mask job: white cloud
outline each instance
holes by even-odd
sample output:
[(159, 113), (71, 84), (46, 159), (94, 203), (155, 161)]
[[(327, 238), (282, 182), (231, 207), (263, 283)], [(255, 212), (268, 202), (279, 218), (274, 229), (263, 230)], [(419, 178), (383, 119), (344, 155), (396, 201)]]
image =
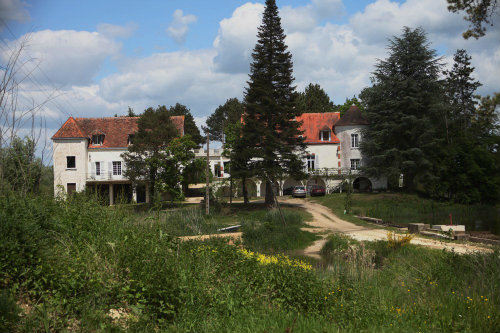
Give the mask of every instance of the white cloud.
[[(93, 79), (98, 73), (105, 59), (111, 56), (117, 56), (120, 51), (120, 44), (96, 32), (64, 30), (55, 31), (49, 30), (43, 30), (21, 37), (20, 40), (27, 38), (29, 42), (24, 54), (24, 61), (28, 61), (24, 69), (25, 73), (30, 73), (33, 80), (44, 83), (49, 78), (52, 85), (61, 88), (77, 85), (86, 85), (91, 84)], [(18, 46), (18, 41), (10, 41), (7, 48), (14, 51)], [(3, 49), (0, 56), (5, 59), (9, 50)]]
[(183, 15), (183, 10), (178, 9), (173, 12), (173, 20), (167, 30), (168, 35), (173, 38), (176, 43), (180, 44), (184, 43), (189, 29), (188, 25), (197, 21), (196, 16), (189, 14)]
[(103, 35), (110, 38), (127, 38), (133, 35), (133, 33), (137, 30), (138, 26), (135, 22), (130, 22), (123, 26), (115, 25), (107, 23), (101, 23), (97, 25), (97, 31)]
[(27, 6), (26, 3), (20, 0), (0, 0), (0, 31), (2, 30), (4, 23), (2, 22), (7, 22), (13, 20), (13, 21), (24, 22), (28, 21), (30, 18), (29, 12), (24, 8)]

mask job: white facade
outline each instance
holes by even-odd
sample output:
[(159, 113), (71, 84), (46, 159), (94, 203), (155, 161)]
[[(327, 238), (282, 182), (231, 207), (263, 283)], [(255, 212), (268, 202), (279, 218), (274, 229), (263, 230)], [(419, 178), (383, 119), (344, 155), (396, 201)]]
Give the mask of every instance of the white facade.
[[(55, 195), (61, 195), (61, 191), (68, 192), (68, 185), (70, 188), (73, 183), (76, 191), (80, 191), (84, 190), (86, 182), (87, 164), (87, 139), (55, 139), (53, 142), (53, 147), (54, 191)], [(75, 166), (68, 166), (68, 158), (72, 157), (74, 157)]]

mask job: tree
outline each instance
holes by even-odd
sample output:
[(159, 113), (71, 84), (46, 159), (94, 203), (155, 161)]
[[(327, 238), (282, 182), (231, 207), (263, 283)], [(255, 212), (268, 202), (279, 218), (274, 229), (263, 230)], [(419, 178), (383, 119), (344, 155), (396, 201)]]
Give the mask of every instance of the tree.
[(397, 178), (400, 174), (404, 174), (406, 189), (412, 191), (419, 183), (428, 186), (436, 181), (440, 166), (439, 161), (443, 139), (441, 122), (443, 109), (442, 102), (444, 98), (439, 79), (441, 65), (435, 50), (430, 49), (425, 32), (420, 28), (413, 30), (405, 26), (401, 37), (393, 37), (389, 43), (389, 57), (385, 60), (379, 60), (372, 78), (373, 86), (363, 90), (360, 96), (366, 105), (366, 115), (370, 123), (365, 132), (361, 148), (368, 160), (366, 172), (373, 176), (385, 175), (389, 176), (389, 180)]
[(236, 98), (230, 98), (224, 104), (219, 106), (208, 118), (206, 122), (208, 131), (212, 140), (224, 142), (225, 141), (224, 136), (225, 130), (228, 124), (233, 124), (241, 121), (241, 116), (244, 111), (244, 107), (242, 103)]
[(321, 88), (319, 84), (314, 84), (310, 83), (305, 89), (304, 93), (298, 93), (296, 104), (297, 102), (297, 107), (301, 113), (315, 113), (334, 112), (335, 110), (334, 105), (327, 93)]
[(127, 117), (136, 117), (139, 115), (135, 114), (135, 113), (133, 109), (129, 106), (128, 109)]
[(485, 35), (486, 29), (485, 25), (489, 24), (493, 27), (493, 16), (498, 14), (498, 0), (447, 0), (449, 5), (448, 10), (455, 13), (460, 12), (466, 12), (465, 20), (470, 22), (469, 29), (463, 33), (463, 37), (466, 39), (473, 37), (477, 39)]
[(274, 201), (272, 185), (278, 177), (286, 173), (296, 178), (304, 178), (302, 159), (305, 149), (300, 129), (300, 123), (294, 119), (302, 113), (295, 106), (295, 88), (292, 84), (294, 80), (293, 75), (293, 66), (290, 53), (285, 44), (285, 36), (278, 13), (278, 9), (274, 0), (266, 0), (262, 23), (258, 30), (258, 40), (252, 54), (251, 73), (245, 93), (244, 103), (246, 107), (242, 132), (245, 142), (249, 144), (245, 149), (245, 154), (253, 158), (249, 162), (249, 166), (254, 173), (263, 176), (266, 181), (266, 192), (265, 201), (267, 205), (272, 205)]
[(448, 144), (452, 143), (454, 137), (462, 137), (470, 127), (472, 119), (476, 109), (477, 101), (475, 95), (475, 91), (482, 85), (471, 76), (474, 70), (470, 62), (471, 57), (467, 55), (465, 50), (461, 49), (456, 51), (454, 58), (454, 63), (451, 70), (442, 72), (446, 76), (445, 85), (445, 89), (448, 100), (448, 109), (445, 113), (446, 136)]
[(185, 106), (179, 103), (176, 103), (175, 106), (170, 106), (169, 112), (171, 116), (185, 116), (184, 123), (184, 133), (190, 135), (192, 140), (195, 142), (198, 147), (202, 145), (204, 141), (204, 139), (199, 130), (189, 109)]
[(174, 138), (166, 145), (162, 151), (162, 157), (159, 162), (159, 176), (157, 182), (157, 187), (171, 196), (171, 200), (177, 199), (181, 199), (183, 196), (181, 185), (184, 181), (185, 173), (181, 171), (186, 171), (186, 166), (191, 165), (195, 167), (200, 164), (192, 164), (195, 157), (193, 150), (197, 146), (191, 139), (190, 135), (185, 135), (185, 136)]
[(346, 99), (345, 103), (341, 105), (337, 105), (336, 107), (336, 111), (339, 112), (340, 112), (340, 116), (342, 117), (346, 111), (350, 110), (349, 109), (352, 105), (356, 105), (361, 111), (364, 111), (364, 108), (360, 100), (358, 100), (356, 96), (353, 96), (351, 99), (347, 98)]
[(163, 106), (156, 109), (151, 108), (147, 108), (138, 120), (138, 130), (134, 136), (133, 140), (133, 144), (129, 145), (127, 152), (122, 155), (127, 167), (124, 172), (125, 176), (134, 183), (142, 181), (147, 181), (153, 198), (155, 198), (155, 188), (161, 171), (162, 161), (166, 156), (164, 150), (172, 140), (180, 136), (179, 131), (172, 122), (170, 118), (170, 112)]

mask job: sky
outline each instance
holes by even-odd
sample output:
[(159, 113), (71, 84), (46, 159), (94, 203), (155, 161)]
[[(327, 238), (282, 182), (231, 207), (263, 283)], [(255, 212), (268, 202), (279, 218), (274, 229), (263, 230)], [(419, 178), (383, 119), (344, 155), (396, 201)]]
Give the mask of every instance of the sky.
[[(198, 125), (204, 124), (207, 117), (230, 97), (242, 98), (247, 84), (252, 52), (265, 1), (221, 0), (160, 1), (98, 0), (0, 0), (0, 70), (5, 67), (10, 53), (26, 40), (20, 73), (27, 77), (19, 84), (20, 108), (43, 102), (43, 113), (49, 139), (68, 117), (102, 117), (126, 114), (129, 106), (139, 113), (149, 106), (184, 104), (190, 109)], [(365, 0), (361, 1), (323, 0), (276, 0), (294, 66), (295, 85), (300, 92), (310, 83), (318, 83), (336, 104), (342, 104), (346, 99), (357, 95), (368, 86), (377, 61), (388, 56), (387, 46), (390, 38), (401, 35), (404, 25), (413, 28), (421, 27), (426, 31), (430, 45), (441, 57), (445, 68), (451, 66), (454, 52), (463, 47), (472, 58), (475, 78), (483, 84), (477, 93), (485, 95), (500, 91), (500, 20), (498, 15), (494, 17), (494, 24), (483, 38), (464, 40), (461, 35), (468, 25), (462, 14), (448, 13), (446, 0)]]

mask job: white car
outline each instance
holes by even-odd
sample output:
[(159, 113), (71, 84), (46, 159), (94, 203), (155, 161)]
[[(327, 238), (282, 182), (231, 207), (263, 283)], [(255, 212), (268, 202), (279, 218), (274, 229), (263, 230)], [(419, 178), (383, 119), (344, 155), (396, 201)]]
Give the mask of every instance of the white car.
[(303, 186), (295, 186), (292, 192), (292, 197), (306, 197), (306, 188)]

